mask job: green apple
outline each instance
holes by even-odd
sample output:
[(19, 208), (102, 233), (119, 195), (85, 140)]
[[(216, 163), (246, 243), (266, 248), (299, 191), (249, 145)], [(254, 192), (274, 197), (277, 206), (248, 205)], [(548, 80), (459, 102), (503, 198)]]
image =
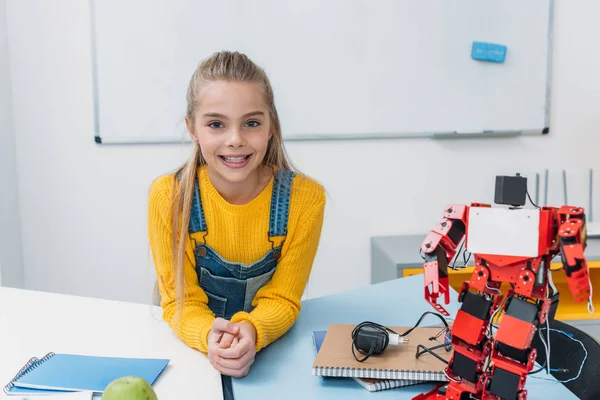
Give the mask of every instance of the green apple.
[(134, 376), (127, 376), (115, 380), (108, 385), (105, 390), (101, 399), (102, 400), (158, 400), (157, 396), (153, 388), (147, 381), (140, 377)]

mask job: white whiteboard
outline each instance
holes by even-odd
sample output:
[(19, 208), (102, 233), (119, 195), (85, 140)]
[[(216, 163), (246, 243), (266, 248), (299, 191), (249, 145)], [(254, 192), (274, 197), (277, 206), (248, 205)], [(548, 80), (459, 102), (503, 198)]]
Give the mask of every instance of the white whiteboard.
[[(100, 143), (144, 143), (179, 142), (186, 137), (184, 120), (186, 88), (191, 75), (200, 61), (214, 52), (225, 49), (242, 51), (267, 70), (273, 85), (284, 136), (287, 140), (400, 136), (424, 136), (454, 132), (462, 133), (507, 132), (541, 133), (548, 125), (549, 76), (550, 72), (552, 0), (226, 0), (91, 0), (91, 9), (96, 141)], [(471, 47), (474, 40), (507, 45), (505, 63), (477, 62), (471, 58)]]

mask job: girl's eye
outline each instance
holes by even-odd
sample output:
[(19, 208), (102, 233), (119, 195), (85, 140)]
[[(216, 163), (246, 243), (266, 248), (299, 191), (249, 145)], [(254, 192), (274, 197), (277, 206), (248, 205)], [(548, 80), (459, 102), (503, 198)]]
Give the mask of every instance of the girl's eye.
[(215, 129), (222, 128), (223, 126), (224, 125), (220, 122), (211, 122), (208, 126)]
[(257, 127), (261, 124), (258, 121), (252, 120), (246, 123), (247, 126), (252, 127)]

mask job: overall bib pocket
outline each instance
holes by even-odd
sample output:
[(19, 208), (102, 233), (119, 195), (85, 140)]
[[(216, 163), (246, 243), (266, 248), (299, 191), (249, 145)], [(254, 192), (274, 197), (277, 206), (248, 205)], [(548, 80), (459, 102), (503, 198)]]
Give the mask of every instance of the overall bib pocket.
[(271, 270), (263, 274), (246, 280), (246, 289), (245, 296), (244, 311), (249, 312), (253, 309), (252, 303), (259, 289), (263, 286), (270, 281), (275, 271), (275, 268), (272, 268)]
[(213, 294), (205, 290), (205, 292), (208, 298), (208, 307), (215, 313), (217, 317), (224, 317), (227, 303), (227, 299)]
[(197, 270), (200, 277), (199, 284), (201, 288), (206, 294), (208, 298), (208, 307), (212, 310), (216, 317), (227, 318), (227, 306), (237, 302), (236, 298), (232, 298), (231, 291), (239, 286), (238, 280), (234, 278), (229, 278), (214, 276), (205, 267), (199, 267)]

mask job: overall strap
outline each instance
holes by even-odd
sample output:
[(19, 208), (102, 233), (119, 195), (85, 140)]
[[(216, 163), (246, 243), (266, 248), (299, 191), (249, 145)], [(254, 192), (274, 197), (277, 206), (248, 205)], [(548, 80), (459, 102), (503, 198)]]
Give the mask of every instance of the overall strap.
[[(190, 213), (190, 219), (189, 226), (188, 230), (190, 234), (200, 232), (204, 232), (207, 230), (199, 188), (199, 185), (197, 177), (195, 177), (194, 182), (193, 192), (193, 196)], [(178, 174), (177, 178), (181, 181), (181, 174)]]
[(290, 202), (290, 197), (292, 182), (295, 176), (295, 172), (279, 170), (275, 174), (272, 195), (270, 212), (269, 235), (270, 237), (281, 236), (287, 236), (288, 217)]

